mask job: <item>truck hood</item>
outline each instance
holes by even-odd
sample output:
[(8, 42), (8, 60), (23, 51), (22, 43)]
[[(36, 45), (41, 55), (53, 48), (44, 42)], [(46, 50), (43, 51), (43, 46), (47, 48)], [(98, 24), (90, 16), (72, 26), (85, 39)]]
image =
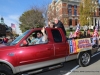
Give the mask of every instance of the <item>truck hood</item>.
[(0, 47), (8, 46), (7, 45), (3, 44), (0, 44)]
[(0, 43), (0, 51), (8, 50), (12, 50), (11, 49), (16, 47), (13, 46), (8, 46), (4, 44), (1, 45)]

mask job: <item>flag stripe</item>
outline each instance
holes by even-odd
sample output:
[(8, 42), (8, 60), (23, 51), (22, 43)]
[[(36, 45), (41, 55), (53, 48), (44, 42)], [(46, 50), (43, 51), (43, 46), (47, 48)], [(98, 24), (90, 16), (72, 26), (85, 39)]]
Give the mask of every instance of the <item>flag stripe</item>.
[(99, 36), (98, 31), (98, 24), (97, 24), (93, 33), (93, 37), (94, 36), (98, 37)]
[(11, 27), (14, 28), (15, 28), (15, 24), (11, 23)]
[(78, 24), (76, 29), (73, 35), (75, 38), (77, 36), (80, 30), (80, 25)]

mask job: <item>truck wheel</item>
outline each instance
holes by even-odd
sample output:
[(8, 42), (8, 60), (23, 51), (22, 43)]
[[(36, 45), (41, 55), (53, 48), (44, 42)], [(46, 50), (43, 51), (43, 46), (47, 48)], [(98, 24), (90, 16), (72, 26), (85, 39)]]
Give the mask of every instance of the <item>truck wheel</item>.
[(91, 60), (91, 56), (89, 52), (84, 52), (80, 54), (78, 60), (79, 66), (84, 67), (89, 65)]
[(5, 65), (0, 65), (0, 75), (13, 75), (12, 71)]

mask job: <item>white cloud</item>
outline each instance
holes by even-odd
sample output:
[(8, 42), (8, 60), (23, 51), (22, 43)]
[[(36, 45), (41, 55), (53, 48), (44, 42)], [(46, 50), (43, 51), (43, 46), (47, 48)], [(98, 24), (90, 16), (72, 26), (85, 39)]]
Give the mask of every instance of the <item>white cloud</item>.
[(16, 32), (19, 33), (21, 33), (19, 26), (19, 16), (21, 15), (11, 15), (7, 16), (3, 16), (4, 19), (4, 23), (11, 27), (11, 23), (15, 24), (16, 28)]
[(13, 20), (14, 20), (18, 21), (19, 19), (19, 15), (9, 15), (8, 17)]

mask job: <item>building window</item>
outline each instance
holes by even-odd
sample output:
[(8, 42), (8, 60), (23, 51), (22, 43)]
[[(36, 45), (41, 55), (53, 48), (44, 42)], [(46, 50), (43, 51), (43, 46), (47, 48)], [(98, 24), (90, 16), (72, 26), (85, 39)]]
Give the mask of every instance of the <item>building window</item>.
[(68, 5), (68, 9), (71, 9), (72, 7), (72, 5)]
[(77, 9), (77, 5), (74, 5), (74, 9)]
[(75, 19), (75, 25), (77, 25), (77, 19)]
[(73, 25), (72, 24), (72, 19), (69, 19), (69, 26)]
[(95, 19), (95, 27), (96, 25), (96, 17)]
[(75, 17), (77, 14), (77, 10), (75, 8), (74, 13)]
[(72, 5), (68, 5), (68, 15), (72, 15)]
[(99, 11), (99, 15), (100, 17), (100, 13)]
[(68, 15), (72, 15), (72, 10), (70, 9), (68, 9)]

